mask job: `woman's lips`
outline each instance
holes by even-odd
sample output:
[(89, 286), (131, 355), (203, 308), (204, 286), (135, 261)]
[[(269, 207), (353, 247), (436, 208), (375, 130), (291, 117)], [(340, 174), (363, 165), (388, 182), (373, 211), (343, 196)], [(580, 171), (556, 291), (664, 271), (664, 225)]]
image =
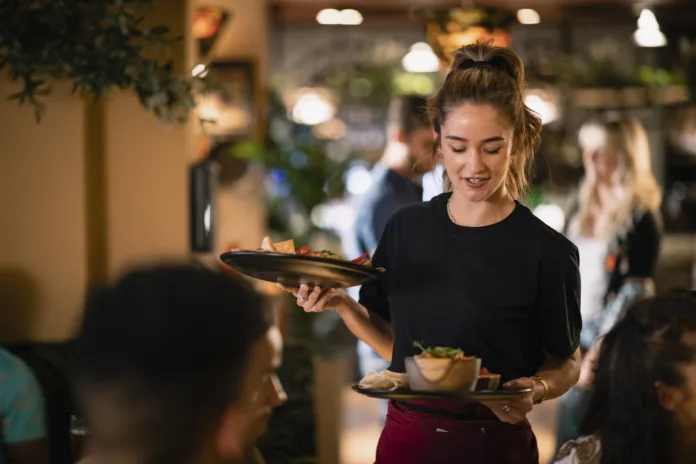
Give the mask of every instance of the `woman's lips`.
[(466, 184), (469, 188), (476, 189), (483, 188), (487, 183), (489, 179), (490, 178), (461, 178)]

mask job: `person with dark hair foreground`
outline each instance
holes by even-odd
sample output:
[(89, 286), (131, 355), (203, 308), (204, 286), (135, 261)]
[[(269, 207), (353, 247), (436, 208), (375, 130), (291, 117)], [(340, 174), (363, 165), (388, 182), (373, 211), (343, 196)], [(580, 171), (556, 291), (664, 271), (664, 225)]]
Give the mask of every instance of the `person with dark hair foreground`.
[(624, 316), (602, 339), (597, 363), (592, 395), (587, 412), (581, 425), (581, 438), (564, 444), (556, 458), (556, 462), (564, 464), (667, 464), (694, 463), (696, 456), (696, 292), (678, 292), (641, 300), (628, 308)]
[(507, 401), (478, 403), (392, 401), (376, 453), (376, 464), (519, 463), (538, 464), (539, 458), (536, 440), (526, 416), (536, 403), (562, 395), (577, 382), (580, 369), (580, 289), (577, 248), (560, 234), (545, 225), (519, 202), (528, 184), (528, 174), (543, 129), (539, 117), (524, 105), (524, 70), (520, 58), (509, 49), (476, 43), (457, 50), (447, 79), (428, 105), (431, 123), (436, 136), (432, 159), (441, 159), (445, 167), (447, 192), (427, 202), (404, 206), (388, 222), (373, 257), (373, 266), (387, 269), (380, 279), (362, 285), (359, 302), (340, 289), (283, 288), (297, 296), (297, 304), (310, 313), (335, 308), (350, 330), (391, 363), (390, 371), (405, 372), (405, 358), (419, 353), (413, 341), (429, 346), (459, 347), (468, 355), (480, 357), (487, 370), (500, 375), (506, 389), (530, 388), (530, 392)]
[(145, 268), (130, 272), (113, 285), (96, 292), (87, 305), (81, 331), (76, 341), (77, 363), (76, 383), (78, 395), (83, 403), (90, 434), (89, 461), (101, 464), (212, 464), (249, 462), (255, 440), (263, 434), (273, 408), (284, 402), (285, 395), (276, 377), (281, 355), (281, 336), (264, 310), (261, 298), (241, 281), (203, 269), (183, 265)]

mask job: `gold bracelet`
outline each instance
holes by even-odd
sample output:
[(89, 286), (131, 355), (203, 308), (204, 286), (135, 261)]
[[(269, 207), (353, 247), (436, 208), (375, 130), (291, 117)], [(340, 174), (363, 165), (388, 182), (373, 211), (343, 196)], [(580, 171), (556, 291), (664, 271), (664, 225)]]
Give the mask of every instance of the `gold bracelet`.
[(544, 390), (543, 396), (538, 400), (534, 401), (535, 405), (543, 403), (546, 399), (548, 395), (549, 390), (549, 386), (547, 382), (542, 378), (539, 376), (532, 376), (531, 378), (538, 382), (543, 386)]

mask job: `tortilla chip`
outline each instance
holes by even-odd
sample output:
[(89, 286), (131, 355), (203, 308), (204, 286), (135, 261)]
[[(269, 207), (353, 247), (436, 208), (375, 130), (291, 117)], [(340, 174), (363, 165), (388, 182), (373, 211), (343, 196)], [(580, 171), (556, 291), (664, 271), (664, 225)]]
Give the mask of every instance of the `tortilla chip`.
[(292, 254), (296, 254), (296, 252), (294, 244), (294, 240), (289, 240), (278, 243), (276, 243), (275, 246), (276, 250), (280, 253)]
[(269, 236), (265, 236), (263, 240), (262, 245), (262, 249), (266, 251), (273, 252), (278, 252), (278, 251), (274, 244), (272, 240)]

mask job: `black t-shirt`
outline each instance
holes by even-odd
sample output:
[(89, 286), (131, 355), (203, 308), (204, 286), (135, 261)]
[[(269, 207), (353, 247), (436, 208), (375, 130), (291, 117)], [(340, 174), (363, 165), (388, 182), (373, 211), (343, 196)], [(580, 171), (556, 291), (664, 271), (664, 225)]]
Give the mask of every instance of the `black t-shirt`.
[(578, 347), (581, 328), (578, 250), (571, 242), (536, 218), (527, 208), (519, 204), (509, 216), (498, 223), (483, 227), (463, 227), (453, 224), (447, 215), (446, 204), (450, 193), (434, 197), (430, 202), (409, 205), (399, 210), (389, 221), (373, 258), (374, 265), (387, 269), (380, 279), (363, 285), (360, 292), (360, 304), (392, 323), (395, 337), (391, 371), (404, 372), (404, 358), (419, 353), (412, 343), (419, 340), (426, 346), (446, 346), (463, 349), (466, 354), (482, 358), (483, 367), (501, 375), (503, 382), (535, 374), (545, 360), (545, 353), (558, 358), (569, 358)]

